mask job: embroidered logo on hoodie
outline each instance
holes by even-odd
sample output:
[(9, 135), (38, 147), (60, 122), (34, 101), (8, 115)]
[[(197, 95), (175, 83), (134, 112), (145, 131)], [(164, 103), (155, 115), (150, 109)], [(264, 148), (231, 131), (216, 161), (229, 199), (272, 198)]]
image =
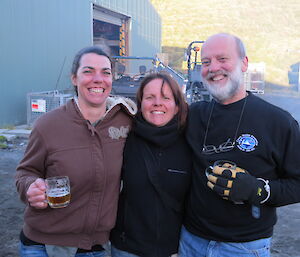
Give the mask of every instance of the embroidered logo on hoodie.
[(258, 143), (257, 139), (252, 135), (248, 134), (242, 134), (237, 140), (237, 147), (241, 150), (246, 152), (250, 152), (255, 150)]
[(124, 127), (124, 126), (119, 127), (121, 128), (113, 127), (109, 127), (108, 132), (109, 132), (109, 136), (112, 140), (113, 139), (127, 138), (127, 136), (129, 132), (129, 126)]

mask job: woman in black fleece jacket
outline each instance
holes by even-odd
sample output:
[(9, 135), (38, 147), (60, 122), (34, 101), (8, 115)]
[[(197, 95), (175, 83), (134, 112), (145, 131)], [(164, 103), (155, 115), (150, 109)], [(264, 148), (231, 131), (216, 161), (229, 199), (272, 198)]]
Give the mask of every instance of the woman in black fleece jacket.
[(111, 233), (112, 251), (112, 257), (132, 256), (159, 257), (165, 257), (176, 255), (178, 248), (178, 244), (184, 208), (185, 197), (190, 185), (191, 173), (191, 153), (183, 134), (187, 113), (187, 106), (180, 88), (175, 80), (166, 74), (154, 73), (144, 79), (137, 94), (138, 113), (135, 119), (133, 127), (125, 145), (122, 175), (123, 182), (118, 209), (117, 224)]

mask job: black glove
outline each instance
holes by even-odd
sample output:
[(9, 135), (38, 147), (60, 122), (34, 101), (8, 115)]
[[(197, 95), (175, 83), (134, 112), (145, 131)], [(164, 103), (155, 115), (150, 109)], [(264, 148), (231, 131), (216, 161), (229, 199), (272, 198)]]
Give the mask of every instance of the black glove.
[(257, 206), (266, 198), (268, 194), (264, 187), (265, 183), (261, 180), (251, 175), (245, 170), (238, 167), (231, 167), (225, 163), (221, 166), (215, 166), (208, 175), (208, 181), (207, 185), (214, 191), (223, 197), (224, 199), (233, 201), (234, 202), (242, 202), (246, 201), (251, 204)]

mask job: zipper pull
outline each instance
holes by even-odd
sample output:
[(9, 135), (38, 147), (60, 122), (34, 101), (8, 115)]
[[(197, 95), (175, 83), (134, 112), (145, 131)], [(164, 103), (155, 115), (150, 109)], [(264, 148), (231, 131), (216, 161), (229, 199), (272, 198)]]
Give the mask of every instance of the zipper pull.
[(125, 241), (125, 232), (122, 232), (120, 236), (120, 237), (124, 243)]

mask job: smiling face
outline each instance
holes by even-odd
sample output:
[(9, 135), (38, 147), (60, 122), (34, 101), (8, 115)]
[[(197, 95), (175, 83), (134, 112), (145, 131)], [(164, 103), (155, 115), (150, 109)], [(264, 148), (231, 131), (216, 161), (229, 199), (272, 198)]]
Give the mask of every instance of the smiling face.
[(206, 41), (202, 48), (201, 55), (202, 66), (201, 73), (204, 84), (214, 98), (220, 102), (232, 101), (244, 97), (245, 91), (242, 82), (243, 74), (247, 69), (247, 57), (241, 58), (238, 52), (236, 42), (233, 37), (226, 35), (215, 35)]
[[(203, 80), (204, 84), (213, 97), (220, 102), (223, 102), (229, 99), (235, 95), (238, 90), (241, 83), (242, 82), (243, 74), (241, 70), (241, 65), (242, 64), (238, 63), (235, 69), (231, 72), (225, 71), (211, 72), (205, 77), (203, 77)], [(222, 78), (225, 77), (227, 81), (224, 85), (223, 83), (224, 78)], [(219, 81), (218, 79), (220, 79), (220, 83)]]
[(146, 121), (156, 126), (160, 127), (166, 125), (174, 116), (178, 111), (178, 107), (176, 106), (174, 97), (170, 86), (166, 83), (163, 84), (163, 79), (157, 78), (152, 80), (144, 87), (142, 100), (141, 103), (141, 111), (143, 116)]
[(105, 56), (94, 53), (87, 53), (81, 57), (78, 69), (75, 75), (72, 76), (73, 85), (77, 86), (78, 94), (78, 99), (80, 108), (85, 109), (92, 107), (100, 108), (105, 110), (106, 106), (106, 100), (110, 93), (112, 88), (112, 80), (111, 63), (109, 59)]

